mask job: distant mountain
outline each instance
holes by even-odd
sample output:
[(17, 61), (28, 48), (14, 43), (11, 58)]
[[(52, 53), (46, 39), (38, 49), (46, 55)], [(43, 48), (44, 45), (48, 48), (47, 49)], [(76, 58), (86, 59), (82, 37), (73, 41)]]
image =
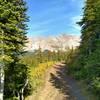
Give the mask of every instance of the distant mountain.
[(32, 37), (28, 39), (29, 42), (25, 45), (28, 47), (24, 48), (29, 51), (32, 51), (39, 48), (39, 47), (43, 50), (51, 50), (51, 51), (60, 49), (61, 50), (66, 50), (68, 48), (73, 48), (71, 47), (75, 48), (80, 45), (80, 42), (81, 40), (79, 36), (71, 35), (61, 34), (63, 35), (60, 35), (56, 37), (50, 36), (52, 37), (41, 37), (43, 36), (39, 37), (36, 37), (32, 38)]

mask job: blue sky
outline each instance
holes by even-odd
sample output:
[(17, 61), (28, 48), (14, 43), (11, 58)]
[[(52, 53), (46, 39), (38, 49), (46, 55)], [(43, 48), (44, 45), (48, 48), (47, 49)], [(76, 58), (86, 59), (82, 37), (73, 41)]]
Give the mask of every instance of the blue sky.
[(84, 1), (86, 0), (26, 0), (28, 8), (28, 9), (27, 13), (30, 18), (30, 21), (28, 23), (29, 30), (28, 31), (28, 36), (49, 36), (53, 35), (54, 36), (62, 33), (69, 34), (80, 35), (80, 27), (75, 23), (78, 21), (82, 18), (82, 9), (84, 5)]

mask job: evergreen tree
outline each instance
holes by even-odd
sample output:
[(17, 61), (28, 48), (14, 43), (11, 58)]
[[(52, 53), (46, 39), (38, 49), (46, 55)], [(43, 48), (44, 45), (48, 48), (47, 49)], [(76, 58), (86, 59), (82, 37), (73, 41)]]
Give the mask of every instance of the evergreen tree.
[(80, 20), (79, 24), (82, 28), (81, 33), (82, 33), (81, 38), (82, 39), (81, 42), (79, 49), (78, 48), (76, 55), (75, 53), (72, 59), (69, 64), (71, 64), (70, 72), (71, 70), (73, 74), (74, 73), (75, 76), (79, 79), (84, 79), (88, 85), (89, 87), (87, 88), (94, 90), (92, 91), (96, 93), (95, 94), (99, 95), (100, 93), (100, 53), (99, 55), (100, 51), (100, 0), (86, 0), (85, 6), (84, 9), (83, 17), (81, 21)]
[(100, 30), (100, 25), (99, 27), (100, 23), (100, 17), (99, 19), (100, 14), (99, 11), (100, 13), (99, 7), (100, 9), (100, 1), (98, 0), (95, 1), (91, 0), (87, 0), (86, 2), (86, 6), (84, 8), (84, 15), (82, 21), (78, 23), (82, 26), (82, 32), (81, 30), (82, 34), (82, 37), (81, 35), (82, 40), (80, 48), (82, 47), (82, 52), (83, 50), (86, 55), (91, 54), (91, 52), (95, 50), (96, 48), (94, 42), (95, 44), (96, 39), (100, 38), (100, 32), (99, 34)]
[(0, 40), (4, 42), (2, 43), (1, 41), (0, 48), (3, 48), (4, 54), (3, 62), (4, 62), (5, 81), (5, 85), (4, 89), (5, 97), (17, 97), (21, 100), (23, 100), (23, 96), (25, 91), (25, 89), (28, 85), (28, 66), (25, 65), (20, 62), (20, 58), (24, 51), (23, 46), (24, 48), (27, 39), (26, 34), (26, 32), (27, 26), (25, 22), (29, 21), (28, 20), (28, 16), (27, 18), (26, 13), (27, 7), (26, 9), (25, 2), (22, 0), (0, 0)]
[(39, 47), (37, 51), (37, 60), (40, 64), (41, 62), (42, 64), (43, 60), (42, 50), (40, 46)]

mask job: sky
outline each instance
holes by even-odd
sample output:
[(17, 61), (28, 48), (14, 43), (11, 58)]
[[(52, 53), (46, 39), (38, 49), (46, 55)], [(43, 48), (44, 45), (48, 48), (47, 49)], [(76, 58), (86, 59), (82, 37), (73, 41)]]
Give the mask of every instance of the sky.
[(56, 36), (56, 35), (64, 33), (64, 34), (79, 35), (81, 34), (80, 30), (81, 28), (75, 23), (78, 22), (82, 17), (83, 13), (82, 9), (84, 6), (84, 1), (86, 0), (26, 0), (28, 8), (27, 15), (29, 16), (29, 20), (31, 20), (27, 23), (29, 28), (28, 32), (28, 36), (34, 37), (35, 36)]

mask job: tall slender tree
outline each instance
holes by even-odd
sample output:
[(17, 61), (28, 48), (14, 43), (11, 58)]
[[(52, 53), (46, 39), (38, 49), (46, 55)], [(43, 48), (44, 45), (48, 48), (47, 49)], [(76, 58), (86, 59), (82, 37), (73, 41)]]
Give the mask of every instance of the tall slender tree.
[[(4, 88), (5, 97), (14, 97), (14, 96), (19, 98), (19, 100), (23, 100), (24, 91), (25, 89), (28, 85), (28, 66), (25, 65), (20, 62), (20, 58), (22, 54), (23, 56), (24, 51), (23, 47), (24, 47), (26, 42), (27, 42), (26, 32), (27, 28), (26, 22), (28, 21), (28, 18), (26, 14), (27, 7), (26, 9), (25, 1), (21, 0), (0, 0), (0, 41), (1, 39), (0, 46), (2, 52), (2, 49), (4, 53), (3, 58), (4, 56), (3, 61), (4, 67), (0, 67), (4, 70), (5, 81)], [(2, 98), (1, 100), (3, 100)]]

